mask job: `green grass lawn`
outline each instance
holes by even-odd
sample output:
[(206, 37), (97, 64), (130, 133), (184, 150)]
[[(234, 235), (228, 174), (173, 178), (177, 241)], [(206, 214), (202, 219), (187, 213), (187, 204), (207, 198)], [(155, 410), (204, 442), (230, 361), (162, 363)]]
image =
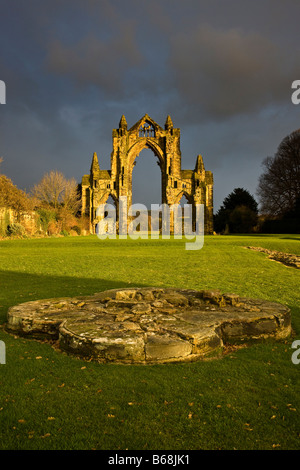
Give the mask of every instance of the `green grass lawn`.
[[(293, 340), (300, 339), (300, 271), (267, 259), (265, 254), (245, 249), (249, 245), (300, 254), (300, 236), (285, 235), (271, 236), (206, 236), (203, 249), (196, 251), (185, 250), (185, 240), (99, 240), (96, 236), (22, 240), (5, 240), (0, 242), (0, 336), (6, 346), (6, 364), (0, 364), (0, 449), (98, 449), (119, 450), (276, 449), (300, 449), (300, 383), (299, 378), (300, 366), (291, 361)], [(154, 365), (121, 365), (90, 362), (61, 353), (48, 344), (10, 335), (3, 328), (9, 306), (35, 299), (90, 294), (107, 289), (131, 286), (157, 286), (202, 289), (212, 289), (280, 302), (288, 305), (292, 312), (293, 337), (281, 342), (270, 341), (231, 351), (221, 359), (184, 364)]]

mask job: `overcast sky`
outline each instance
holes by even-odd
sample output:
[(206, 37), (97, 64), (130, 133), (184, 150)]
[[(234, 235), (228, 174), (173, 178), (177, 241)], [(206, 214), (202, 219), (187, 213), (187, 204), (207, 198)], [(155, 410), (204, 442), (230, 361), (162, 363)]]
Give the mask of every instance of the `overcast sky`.
[[(255, 196), (263, 158), (274, 154), (282, 138), (300, 127), (300, 105), (291, 104), (292, 82), (300, 78), (299, 0), (166, 0), (0, 0), (0, 79), (6, 83), (6, 105), (0, 105), (0, 155), (5, 159), (0, 169), (19, 187), (28, 190), (41, 179), (44, 173), (56, 169), (80, 182), (82, 175), (89, 173), (93, 152), (97, 152), (101, 169), (109, 169), (112, 146), (112, 129), (118, 127), (120, 118), (123, 113), (130, 128), (147, 112), (161, 127), (170, 113), (175, 128), (181, 128), (182, 169), (194, 169), (197, 154), (203, 155), (205, 168), (214, 174), (214, 203), (216, 212), (225, 197), (236, 187), (243, 187)], [(160, 201), (160, 172), (151, 150), (142, 150), (134, 171), (134, 201), (147, 204)], [(137, 174), (141, 180), (141, 185), (137, 185)]]

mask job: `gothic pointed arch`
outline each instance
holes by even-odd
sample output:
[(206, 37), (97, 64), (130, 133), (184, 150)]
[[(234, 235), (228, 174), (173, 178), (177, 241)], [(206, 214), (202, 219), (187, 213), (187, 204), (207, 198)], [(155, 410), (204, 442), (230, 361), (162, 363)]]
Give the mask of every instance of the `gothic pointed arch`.
[(146, 138), (142, 139), (140, 139), (135, 142), (130, 148), (128, 151), (128, 155), (127, 157), (128, 161), (128, 165), (129, 167), (134, 165), (135, 160), (143, 149), (147, 148), (153, 151), (154, 155), (158, 158), (159, 164), (161, 168), (165, 165), (165, 158), (164, 151), (157, 142), (154, 141), (154, 139)]
[(197, 156), (194, 170), (185, 170), (181, 168), (180, 129), (174, 127), (171, 117), (167, 116), (164, 127), (159, 126), (147, 113), (128, 129), (127, 121), (124, 114), (120, 117), (119, 128), (113, 129), (112, 135), (111, 170), (101, 170), (96, 152), (94, 154), (89, 175), (84, 175), (82, 179), (82, 210), (90, 219), (91, 232), (93, 232), (96, 222), (96, 208), (105, 198), (108, 193), (113, 197), (117, 205), (120, 197), (126, 196), (128, 207), (132, 205), (132, 172), (135, 160), (144, 148), (150, 148), (157, 158), (161, 171), (162, 193), (162, 202), (171, 205), (179, 202), (183, 194), (190, 204), (205, 204), (205, 233), (212, 233), (213, 229), (213, 174), (205, 169), (202, 156)]
[(194, 200), (193, 195), (188, 193), (187, 191), (183, 190), (181, 190), (177, 195), (175, 198), (175, 204), (179, 204), (183, 196), (184, 197), (185, 197), (189, 204), (194, 204)]

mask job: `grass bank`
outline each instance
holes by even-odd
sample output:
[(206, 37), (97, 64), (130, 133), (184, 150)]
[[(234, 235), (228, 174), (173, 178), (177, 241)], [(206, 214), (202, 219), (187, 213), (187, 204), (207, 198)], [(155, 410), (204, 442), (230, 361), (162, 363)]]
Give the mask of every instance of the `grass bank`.
[[(74, 237), (27, 240), (4, 240), (0, 244), (0, 338), (6, 345), (6, 364), (0, 364), (0, 449), (149, 449), (153, 450), (186, 449), (299, 449), (300, 428), (299, 423), (299, 366), (291, 361), (293, 339), (300, 339), (300, 271), (267, 259), (265, 254), (247, 250), (245, 246), (259, 246), (274, 250), (300, 254), (300, 237), (288, 235), (258, 236), (217, 236), (205, 237), (204, 247), (198, 251), (185, 250), (185, 240), (100, 240), (96, 237)], [(195, 363), (148, 366), (127, 366), (89, 362), (61, 353), (47, 344), (8, 335), (3, 328), (8, 307), (25, 301), (44, 298), (89, 294), (106, 289), (132, 286), (157, 286), (202, 289), (219, 289), (224, 292), (282, 302), (291, 308), (294, 337), (282, 342), (267, 342), (232, 351), (222, 359)]]

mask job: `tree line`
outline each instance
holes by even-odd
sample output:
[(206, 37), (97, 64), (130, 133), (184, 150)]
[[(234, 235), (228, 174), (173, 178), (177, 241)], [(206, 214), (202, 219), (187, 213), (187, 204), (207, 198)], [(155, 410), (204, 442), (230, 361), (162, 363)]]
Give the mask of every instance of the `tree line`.
[(265, 158), (262, 163), (263, 171), (259, 178), (257, 192), (260, 207), (253, 196), (246, 190), (242, 188), (235, 188), (224, 200), (220, 208), (214, 217), (214, 228), (217, 233), (247, 233), (255, 231), (265, 233), (300, 233), (300, 128), (287, 136), (280, 143), (274, 156)]
[[(300, 233), (300, 129), (293, 132), (282, 140), (274, 156), (265, 158), (262, 163), (263, 171), (259, 178), (257, 192), (259, 204), (248, 190), (239, 187), (234, 189), (224, 200), (220, 208), (214, 216), (214, 229), (216, 233), (247, 233), (255, 231), (265, 233)], [(0, 174), (0, 208), (10, 208), (18, 214), (26, 212), (34, 212), (37, 216), (37, 224), (41, 232), (49, 235), (75, 233), (79, 234), (88, 229), (88, 221), (81, 213), (81, 202), (80, 187), (74, 178), (68, 180), (60, 171), (51, 171), (44, 175), (40, 182), (33, 187), (29, 193), (17, 188), (7, 176)], [(3, 224), (3, 218), (0, 228), (0, 235), (21, 234), (25, 231), (23, 226), (18, 222)]]
[[(80, 214), (81, 205), (80, 188), (75, 179), (67, 179), (60, 171), (51, 171), (44, 175), (40, 182), (34, 186), (28, 193), (20, 189), (4, 174), (0, 174), (0, 208), (6, 209), (10, 209), (18, 215), (13, 223), (9, 218), (3, 220), (0, 229), (0, 235), (25, 235), (26, 229), (22, 224), (22, 214), (30, 214), (33, 219), (35, 219), (35, 232), (50, 235), (66, 235), (72, 232), (79, 234), (87, 227), (87, 221)], [(31, 227), (30, 232), (34, 231)]]

